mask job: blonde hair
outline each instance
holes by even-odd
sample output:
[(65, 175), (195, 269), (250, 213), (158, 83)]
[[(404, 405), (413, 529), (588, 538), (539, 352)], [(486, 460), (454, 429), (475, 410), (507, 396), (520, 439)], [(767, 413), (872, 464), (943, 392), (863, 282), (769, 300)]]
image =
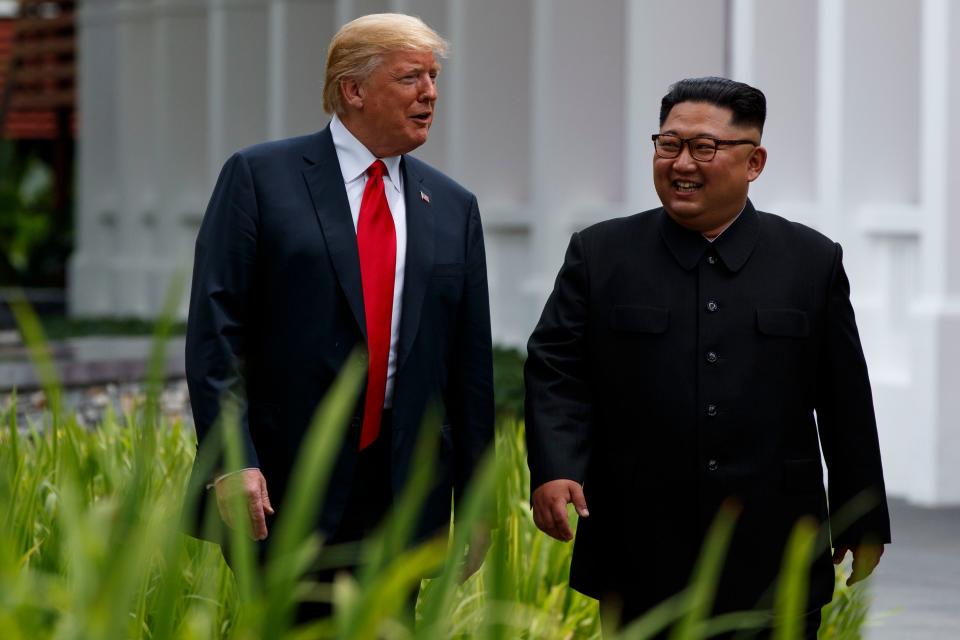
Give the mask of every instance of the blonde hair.
[(447, 42), (419, 18), (398, 13), (382, 13), (363, 16), (344, 25), (333, 38), (328, 49), (323, 95), (323, 107), (325, 112), (343, 115), (345, 108), (340, 90), (340, 83), (343, 79), (352, 78), (362, 82), (371, 74), (382, 61), (384, 55), (396, 51), (430, 51), (439, 58), (445, 57), (449, 47)]

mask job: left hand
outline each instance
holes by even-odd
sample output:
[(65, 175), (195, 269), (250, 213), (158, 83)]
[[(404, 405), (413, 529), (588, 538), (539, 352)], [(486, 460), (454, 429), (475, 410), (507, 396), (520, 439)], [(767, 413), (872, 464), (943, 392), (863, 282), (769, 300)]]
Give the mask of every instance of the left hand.
[(490, 528), (485, 525), (479, 525), (474, 528), (463, 564), (461, 576), (461, 584), (467, 580), (478, 571), (484, 560), (486, 554), (491, 544)]
[[(852, 572), (846, 583), (850, 586), (868, 577), (877, 566), (885, 548), (884, 544), (861, 544), (853, 548), (853, 559)], [(835, 548), (833, 556), (833, 564), (840, 564), (851, 547), (842, 545)]]

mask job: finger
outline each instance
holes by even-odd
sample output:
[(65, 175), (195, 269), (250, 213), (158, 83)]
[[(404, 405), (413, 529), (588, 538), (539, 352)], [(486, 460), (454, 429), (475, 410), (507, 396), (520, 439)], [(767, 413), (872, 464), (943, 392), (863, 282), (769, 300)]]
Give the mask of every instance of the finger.
[(262, 504), (265, 512), (270, 515), (273, 515), (275, 512), (270, 501), (269, 497), (265, 478), (261, 474), (260, 479), (260, 485)]
[(842, 562), (849, 548), (845, 546), (837, 546), (834, 551), (833, 558), (833, 564), (837, 565)]
[(216, 498), (217, 506), (221, 519), (227, 527), (233, 529), (233, 524), (231, 515), (231, 511), (224, 496), (222, 495), (219, 486), (216, 489)]
[(261, 496), (257, 492), (248, 496), (248, 507), (252, 531), (252, 535), (255, 540), (264, 540), (267, 536), (267, 530)]
[(558, 534), (558, 539), (565, 541), (572, 539), (572, 532), (569, 525), (566, 506), (567, 501), (561, 498), (554, 501), (551, 508), (551, 512), (554, 528)]
[(552, 517), (547, 510), (541, 507), (535, 507), (533, 512), (534, 516), (534, 521), (539, 530), (554, 538), (559, 539), (558, 534), (559, 535), (554, 526)]
[(578, 514), (582, 517), (589, 517), (589, 512), (583, 490), (580, 484), (576, 483), (571, 483), (571, 499)]

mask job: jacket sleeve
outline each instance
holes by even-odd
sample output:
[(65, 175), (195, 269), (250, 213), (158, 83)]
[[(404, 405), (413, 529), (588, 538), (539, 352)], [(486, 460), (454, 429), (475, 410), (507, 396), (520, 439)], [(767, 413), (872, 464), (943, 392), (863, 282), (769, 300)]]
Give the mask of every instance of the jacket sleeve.
[(818, 428), (828, 472), (829, 507), (834, 546), (854, 546), (865, 540), (880, 543), (891, 542), (889, 518), (873, 402), (867, 368), (850, 299), (850, 286), (842, 264), (842, 249), (837, 243), (828, 296), (824, 345), (820, 360), (816, 405)]
[(450, 414), (454, 453), (454, 505), (460, 504), (458, 499), (466, 489), (482, 457), (492, 444), (494, 436), (494, 407), (492, 361), (492, 345), (487, 274), (482, 226), (475, 196), (470, 202), (466, 238), (465, 291), (458, 310), (456, 340), (453, 350), (453, 360), (450, 365), (452, 400)]
[(592, 424), (592, 394), (587, 376), (588, 370), (586, 340), (589, 288), (589, 279), (581, 235), (573, 234), (563, 264), (537, 326), (528, 342), (528, 357), (524, 369), (526, 434), (532, 491), (545, 482), (557, 479), (568, 479), (583, 483), (590, 454), (590, 439)]
[[(211, 432), (220, 412), (221, 402), (229, 398), (238, 408), (244, 456), (241, 467), (258, 467), (259, 463), (248, 427), (245, 387), (245, 358), (248, 349), (247, 338), (254, 301), (254, 277), (258, 231), (258, 212), (252, 176), (246, 160), (236, 153), (224, 165), (201, 224), (196, 244), (187, 328), (185, 362), (187, 379), (198, 440), (202, 444)], [(222, 467), (221, 471), (233, 471)]]

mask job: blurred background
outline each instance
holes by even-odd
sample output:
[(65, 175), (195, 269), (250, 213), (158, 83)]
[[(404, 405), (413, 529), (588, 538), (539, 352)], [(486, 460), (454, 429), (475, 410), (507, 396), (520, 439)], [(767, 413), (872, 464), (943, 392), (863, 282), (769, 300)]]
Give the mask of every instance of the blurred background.
[[(936, 514), (917, 552), (938, 550), (955, 533), (960, 493), (960, 253), (950, 250), (960, 239), (960, 153), (960, 3), (949, 0), (602, 0), (0, 0), (0, 297), (24, 290), (52, 330), (67, 384), (105, 384), (138, 379), (139, 343), (132, 337), (159, 313), (172, 277), (190, 273), (194, 237), (221, 164), (234, 150), (256, 142), (315, 131), (327, 124), (320, 100), (326, 47), (339, 25), (365, 12), (398, 11), (419, 15), (453, 43), (441, 77), (439, 111), (429, 142), (416, 153), (477, 193), (485, 226), (495, 342), (522, 348), (540, 313), (571, 233), (593, 222), (658, 206), (651, 182), (651, 133), (657, 132), (659, 101), (671, 82), (689, 76), (721, 75), (754, 84), (768, 95), (767, 169), (750, 191), (755, 206), (813, 226), (842, 243), (875, 395), (887, 482), (904, 520)], [(902, 560), (904, 576), (940, 571), (940, 590), (898, 596), (924, 603), (960, 596), (960, 565), (918, 556)], [(22, 352), (9, 315), (0, 304), (0, 388), (30, 388), (31, 372), (16, 362)], [(168, 364), (171, 381), (182, 375), (182, 342), (173, 341)], [(178, 309), (185, 316), (186, 291)]]

